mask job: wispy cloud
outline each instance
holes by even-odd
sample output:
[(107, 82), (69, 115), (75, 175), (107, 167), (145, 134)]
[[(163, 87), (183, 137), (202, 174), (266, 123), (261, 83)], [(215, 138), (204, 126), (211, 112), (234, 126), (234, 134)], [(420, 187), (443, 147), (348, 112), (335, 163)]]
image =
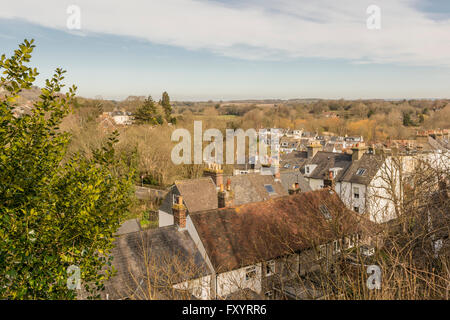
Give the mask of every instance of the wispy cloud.
[[(139, 38), (156, 43), (173, 45), (193, 50), (202, 49), (221, 55), (244, 59), (267, 59), (304, 58), (344, 59), (358, 63), (390, 63), (406, 65), (441, 66), (450, 67), (450, 18), (436, 20), (418, 9), (417, 0), (377, 0), (371, 1), (357, 0), (272, 0), (223, 1), (177, 0), (146, 1), (134, 0), (121, 1), (101, 0), (92, 1), (84, 0), (49, 0), (45, 1), (24, 0), (7, 3), (0, 12), (0, 18), (19, 18), (51, 28), (66, 29), (67, 8), (71, 3), (81, 7), (82, 32), (105, 33)], [(371, 3), (381, 7), (382, 30), (367, 30), (366, 25), (366, 9)]]

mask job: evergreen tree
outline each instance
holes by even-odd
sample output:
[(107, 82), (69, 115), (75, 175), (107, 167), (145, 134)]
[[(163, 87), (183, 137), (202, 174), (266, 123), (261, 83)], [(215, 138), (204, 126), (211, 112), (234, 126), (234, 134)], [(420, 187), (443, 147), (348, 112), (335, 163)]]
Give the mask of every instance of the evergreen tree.
[(163, 108), (165, 114), (165, 118), (167, 122), (171, 122), (171, 119), (172, 107), (170, 103), (170, 98), (167, 92), (163, 92), (161, 101), (160, 102), (160, 103)]
[[(18, 96), (23, 89), (29, 89), (39, 72), (27, 66), (34, 46), (32, 41), (25, 40), (8, 60), (3, 54), (0, 60), (0, 85), (6, 92), (0, 99), (0, 298), (5, 299), (74, 299), (77, 292), (74, 288), (80, 284), (87, 292), (92, 294), (103, 287), (103, 282), (112, 274), (109, 253), (113, 245), (114, 236), (129, 207), (134, 173), (115, 155), (114, 146), (118, 134), (114, 133), (101, 149), (93, 151), (93, 157), (76, 154), (65, 160), (70, 135), (59, 130), (58, 126), (69, 112), (69, 107), (75, 95), (76, 87), (71, 87), (65, 95), (61, 93), (64, 71), (58, 68), (51, 80), (47, 80), (39, 99), (34, 105), (31, 113), (15, 117), (13, 113)], [(80, 282), (76, 281), (79, 270)]]
[(157, 118), (158, 118), (157, 110), (154, 102), (151, 96), (149, 95), (147, 99), (146, 99), (141, 107), (136, 111), (135, 115), (135, 119), (136, 119), (138, 123), (143, 123), (158, 124)]

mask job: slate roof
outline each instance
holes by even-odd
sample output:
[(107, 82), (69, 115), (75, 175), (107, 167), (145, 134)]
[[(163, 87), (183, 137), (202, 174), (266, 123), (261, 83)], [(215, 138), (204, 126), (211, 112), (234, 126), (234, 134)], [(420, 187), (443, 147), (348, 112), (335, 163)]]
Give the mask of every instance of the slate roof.
[(303, 166), (308, 162), (307, 153), (306, 151), (295, 151), (294, 149), (294, 151), (288, 154), (283, 154), (281, 155), (280, 164), (280, 170), (284, 170), (285, 168), (283, 167), (287, 164), (290, 164), (289, 169), (288, 167), (289, 170), (293, 168), (293, 166), (297, 166), (300, 168), (299, 169)]
[[(372, 155), (368, 154), (364, 154), (360, 160), (353, 161), (350, 166), (345, 173), (341, 176), (341, 181), (356, 183), (366, 185), (370, 184), (370, 183), (382, 165), (383, 164), (383, 160), (381, 156)], [(358, 169), (363, 169), (366, 171), (361, 175), (357, 175)]]
[(125, 234), (117, 238), (115, 242), (116, 247), (112, 251), (113, 265), (118, 272), (105, 283), (105, 290), (101, 294), (104, 300), (108, 294), (108, 299), (148, 299), (147, 280), (151, 278), (152, 286), (161, 288), (159, 298), (163, 297), (165, 290), (175, 284), (183, 281), (200, 277), (209, 274), (208, 269), (194, 242), (186, 231), (178, 231), (174, 225), (160, 228)]
[(119, 228), (116, 233), (117, 236), (129, 233), (141, 231), (141, 227), (139, 222), (138, 219), (131, 219), (123, 222)]
[[(260, 202), (191, 214), (191, 218), (216, 272), (225, 272), (256, 263), (276, 258), (293, 251), (299, 251), (310, 248), (315, 244), (328, 242), (344, 235), (354, 233), (363, 229), (359, 222), (366, 219), (347, 209), (334, 191), (324, 189), (310, 192), (301, 193)], [(321, 210), (321, 206), (325, 206), (332, 219), (327, 220)]]
[(213, 181), (209, 176), (204, 178), (192, 179), (191, 180), (175, 181), (175, 185), (182, 196), (187, 209), (190, 213), (194, 212), (207, 210), (214, 209), (218, 208), (218, 202), (217, 191), (216, 186)]
[[(238, 205), (251, 202), (263, 201), (271, 198), (288, 195), (287, 191), (283, 186), (281, 182), (277, 182), (272, 175), (262, 175), (257, 173), (232, 176), (223, 176), (224, 185), (229, 177), (231, 181), (231, 187), (234, 194), (233, 205)], [(189, 213), (215, 209), (218, 209), (218, 199), (217, 188), (210, 176), (205, 178), (193, 179), (190, 180), (176, 181), (175, 184), (183, 198), (185, 204)], [(272, 185), (275, 193), (271, 194), (266, 190), (265, 185)]]
[(293, 184), (298, 183), (301, 191), (302, 192), (312, 191), (308, 181), (304, 178), (300, 171), (293, 170), (291, 171), (286, 171), (280, 172), (280, 176), (281, 182), (283, 186), (287, 191), (291, 188)]
[[(263, 201), (268, 199), (287, 195), (287, 190), (283, 186), (281, 182), (276, 182), (272, 175), (250, 174), (238, 175), (229, 177), (231, 181), (231, 188), (234, 194), (234, 199), (233, 204), (238, 205), (246, 203)], [(272, 185), (275, 192), (273, 195), (269, 194), (264, 185)], [(227, 178), (224, 176), (224, 183), (226, 183)], [(217, 194), (215, 196), (217, 200)]]
[(309, 162), (309, 164), (316, 164), (317, 166), (311, 173), (308, 177), (314, 179), (325, 179), (329, 174), (329, 170), (336, 167), (343, 168), (338, 173), (335, 178), (338, 182), (352, 163), (352, 155), (343, 153), (338, 153), (319, 151)]

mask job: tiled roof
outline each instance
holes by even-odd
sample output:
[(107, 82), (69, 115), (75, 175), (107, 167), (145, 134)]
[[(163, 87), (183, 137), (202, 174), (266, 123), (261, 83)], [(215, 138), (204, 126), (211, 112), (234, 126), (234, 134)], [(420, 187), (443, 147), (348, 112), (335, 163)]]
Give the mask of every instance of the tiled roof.
[(350, 166), (352, 162), (352, 155), (347, 154), (343, 153), (339, 153), (327, 152), (319, 151), (309, 162), (308, 164), (316, 164), (317, 166), (308, 177), (315, 179), (324, 179), (328, 176), (330, 168), (343, 168), (338, 173), (335, 178), (338, 182), (343, 175)]
[(292, 169), (294, 165), (299, 167), (299, 168), (306, 164), (308, 162), (307, 153), (306, 151), (293, 151), (292, 153), (286, 154), (281, 155), (280, 164), (280, 169), (283, 170), (285, 165), (288, 164), (290, 165), (288, 169)]
[(108, 299), (124, 299), (128, 298), (137, 299), (148, 299), (147, 278), (151, 281), (153, 286), (161, 286), (161, 292), (179, 282), (209, 274), (207, 267), (194, 242), (186, 231), (179, 231), (173, 226), (159, 228), (126, 234), (119, 237), (115, 242), (116, 247), (112, 251), (113, 259), (113, 265), (118, 272), (105, 283), (105, 290), (101, 295), (104, 300), (108, 294)]
[[(361, 184), (366, 185), (370, 184), (370, 183), (384, 162), (381, 156), (372, 155), (368, 154), (364, 154), (360, 160), (353, 161), (350, 166), (347, 170), (343, 175), (340, 180), (343, 181)], [(362, 174), (357, 174), (360, 169), (365, 172)]]
[(193, 179), (189, 180), (175, 181), (175, 185), (182, 196), (188, 211), (192, 213), (193, 212), (208, 210), (218, 208), (218, 204), (217, 191), (216, 186), (213, 181), (209, 176), (205, 178)]
[(129, 233), (141, 231), (140, 223), (139, 223), (138, 219), (130, 219), (125, 221), (124, 221), (119, 228), (116, 233), (116, 235), (121, 235)]
[[(231, 183), (231, 188), (234, 194), (234, 198), (233, 205), (240, 205), (246, 203), (263, 201), (271, 198), (283, 196), (288, 194), (281, 182), (277, 182), (272, 175), (250, 174), (240, 175), (230, 177)], [(272, 185), (275, 193), (270, 195), (264, 185)], [(226, 177), (223, 181), (226, 182)]]
[(312, 190), (308, 182), (303, 176), (300, 171), (294, 170), (290, 171), (286, 171), (280, 172), (280, 176), (281, 182), (283, 186), (287, 191), (291, 188), (293, 184), (298, 183), (301, 191), (302, 192), (312, 191)]
[[(363, 218), (345, 207), (334, 191), (325, 189), (316, 191), (301, 193), (269, 200), (267, 201), (196, 213), (191, 215), (192, 220), (216, 272), (223, 272), (279, 257), (292, 252), (310, 248), (317, 243), (324, 243), (351, 233), (361, 230), (362, 226), (359, 222)], [(333, 219), (327, 220), (323, 213), (323, 205)]]

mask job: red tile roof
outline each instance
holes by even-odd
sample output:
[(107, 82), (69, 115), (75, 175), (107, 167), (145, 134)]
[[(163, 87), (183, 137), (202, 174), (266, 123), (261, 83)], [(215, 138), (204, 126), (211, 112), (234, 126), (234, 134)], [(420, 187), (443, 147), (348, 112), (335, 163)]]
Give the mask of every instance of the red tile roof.
[[(277, 198), (262, 202), (252, 203), (221, 209), (212, 210), (191, 214), (191, 218), (216, 272), (223, 272), (271, 259), (310, 248), (318, 244), (327, 242), (363, 230), (363, 224), (367, 223), (366, 219), (346, 208), (335, 192), (328, 189), (324, 189)], [(327, 220), (321, 210), (321, 206), (325, 206), (332, 219)]]

